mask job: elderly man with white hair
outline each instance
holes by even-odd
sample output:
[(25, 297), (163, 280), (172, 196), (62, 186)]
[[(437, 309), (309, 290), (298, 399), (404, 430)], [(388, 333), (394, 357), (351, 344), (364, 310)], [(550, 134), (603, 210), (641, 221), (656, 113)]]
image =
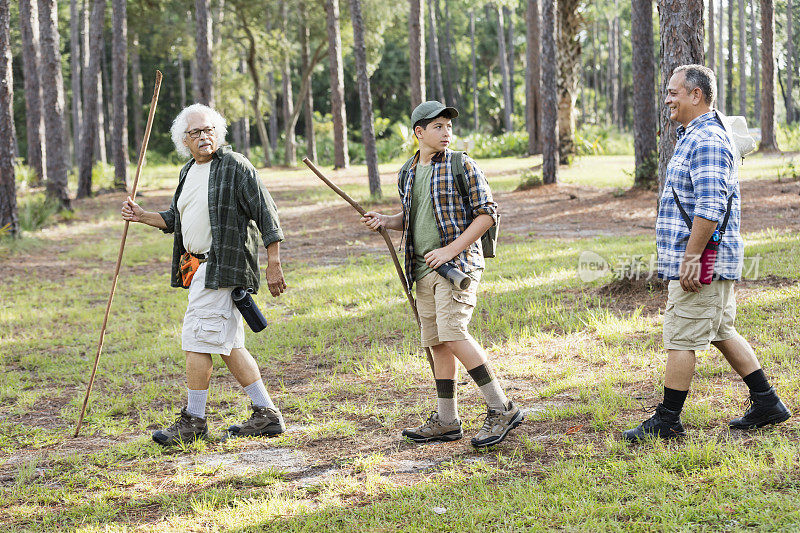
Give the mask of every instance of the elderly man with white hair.
[(242, 155), (225, 146), (226, 122), (218, 112), (202, 104), (194, 104), (182, 110), (172, 124), (171, 135), (178, 154), (191, 158), (180, 172), (178, 185), (169, 209), (162, 212), (146, 212), (129, 197), (122, 205), (122, 218), (131, 222), (140, 222), (174, 234), (171, 286), (188, 288), (188, 304), (182, 327), (182, 348), (185, 352), (188, 401), (175, 424), (153, 433), (153, 440), (165, 446), (207, 437), (208, 432), (205, 410), (213, 364), (211, 354), (220, 354), (224, 362), (251, 399), (253, 412), (250, 418), (227, 429), (223, 436), (273, 436), (285, 431), (284, 420), (267, 392), (258, 366), (251, 354), (245, 349), (243, 320), (231, 297), (232, 289), (240, 287), (255, 293), (259, 288), (258, 249), (259, 233), (268, 255), (266, 277), (270, 293), (277, 298), (286, 288), (280, 261), (279, 246), (284, 237), (279, 222), (276, 207), (253, 165)]

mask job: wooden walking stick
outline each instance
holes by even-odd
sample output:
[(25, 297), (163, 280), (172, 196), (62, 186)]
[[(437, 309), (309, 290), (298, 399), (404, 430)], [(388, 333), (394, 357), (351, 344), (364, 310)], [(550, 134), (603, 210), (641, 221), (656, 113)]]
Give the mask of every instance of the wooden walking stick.
[[(110, 293), (100, 334), (95, 360), (79, 419), (75, 430), (74, 437), (78, 437), (94, 381), (103, 345), (106, 328), (120, 269), (124, 249), (130, 222), (126, 220), (122, 236)], [(154, 90), (143, 140), (140, 149), (134, 183), (129, 195), (133, 199), (135, 199), (139, 178), (144, 161), (157, 103), (162, 79), (162, 73), (156, 69), (156, 74)]]
[[(385, 228), (380, 227), (379, 231), (386, 243), (388, 249), (390, 253), (396, 270), (418, 326), (420, 326), (420, 320), (414, 299), (407, 282), (403, 270), (393, 246), (392, 241)], [(327, 178), (322, 173), (315, 164), (306, 157), (303, 161), (319, 178), (363, 216), (366, 212), (362, 207), (341, 189)], [(435, 379), (435, 374), (433, 358), (429, 347), (424, 347), (428, 361)]]

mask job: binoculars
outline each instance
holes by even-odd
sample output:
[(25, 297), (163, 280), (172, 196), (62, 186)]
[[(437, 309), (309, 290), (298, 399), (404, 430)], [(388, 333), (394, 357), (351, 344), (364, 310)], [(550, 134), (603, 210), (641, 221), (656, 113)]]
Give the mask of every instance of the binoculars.
[(445, 263), (445, 264), (437, 268), (436, 272), (447, 279), (456, 287), (462, 290), (466, 289), (470, 286), (471, 278), (462, 272), (450, 263)]
[(250, 328), (254, 332), (258, 332), (264, 329), (267, 325), (267, 321), (256, 304), (251, 295), (250, 289), (246, 289), (239, 287), (234, 289), (231, 294), (233, 301)]

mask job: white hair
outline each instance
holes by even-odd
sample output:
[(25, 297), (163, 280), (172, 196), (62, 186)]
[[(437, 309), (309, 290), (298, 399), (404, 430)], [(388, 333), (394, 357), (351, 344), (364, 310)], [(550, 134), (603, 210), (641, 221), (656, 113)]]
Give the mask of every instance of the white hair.
[(214, 128), (218, 145), (224, 145), (227, 131), (226, 120), (221, 114), (212, 108), (202, 104), (197, 103), (185, 107), (177, 116), (174, 120), (170, 130), (171, 137), (176, 150), (182, 157), (191, 157), (191, 153), (183, 141), (186, 135), (186, 130), (188, 123), (188, 116), (198, 114), (206, 115), (210, 120)]

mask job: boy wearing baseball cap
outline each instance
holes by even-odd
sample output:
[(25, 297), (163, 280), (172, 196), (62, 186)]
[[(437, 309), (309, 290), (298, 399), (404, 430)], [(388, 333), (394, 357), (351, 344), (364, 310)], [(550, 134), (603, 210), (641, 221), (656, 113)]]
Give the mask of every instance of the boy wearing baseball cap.
[[(458, 111), (437, 101), (427, 101), (416, 107), (411, 116), (411, 122), (420, 146), (415, 155), (404, 164), (398, 175), (398, 186), (403, 210), (394, 216), (368, 211), (361, 220), (371, 229), (377, 231), (381, 227), (405, 232), (405, 269), (409, 288), (416, 282), (417, 307), (421, 323), (421, 343), (432, 352), (437, 394), (437, 408), (422, 425), (404, 430), (402, 435), (416, 442), (457, 440), (463, 436), (456, 395), (457, 360), (461, 362), (478, 386), (487, 404), (487, 414), (483, 426), (471, 440), (473, 447), (484, 447), (500, 443), (510, 431), (523, 421), (523, 414), (506, 396), (491, 369), (484, 351), (467, 330), (476, 302), (476, 289), (485, 264), (480, 239), (487, 230), (497, 223), (497, 207), (485, 176), (474, 160), (460, 152), (454, 152), (448, 148), (452, 135), (452, 119), (458, 117)], [(472, 278), (470, 286), (462, 291), (434, 270), (448, 262)], [(459, 185), (458, 180), (465, 182), (466, 188)]]

